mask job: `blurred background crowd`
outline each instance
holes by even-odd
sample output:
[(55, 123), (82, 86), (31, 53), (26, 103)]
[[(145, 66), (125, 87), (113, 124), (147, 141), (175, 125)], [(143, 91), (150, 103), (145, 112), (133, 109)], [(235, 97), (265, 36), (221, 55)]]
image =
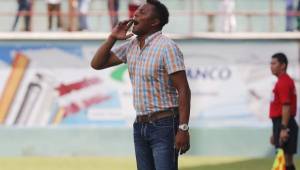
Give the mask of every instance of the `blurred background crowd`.
[[(163, 0), (168, 6), (171, 13), (171, 17), (168, 32), (180, 33), (184, 31), (185, 33), (200, 32), (265, 32), (300, 31), (300, 0), (206, 0)], [(107, 32), (121, 19), (133, 17), (135, 10), (146, 0), (24, 0), (8, 1), (0, 0), (0, 20), (2, 20), (0, 31), (71, 31), (94, 31)], [(173, 27), (179, 24), (183, 25), (179, 30)], [(21, 23), (19, 19), (23, 18)]]

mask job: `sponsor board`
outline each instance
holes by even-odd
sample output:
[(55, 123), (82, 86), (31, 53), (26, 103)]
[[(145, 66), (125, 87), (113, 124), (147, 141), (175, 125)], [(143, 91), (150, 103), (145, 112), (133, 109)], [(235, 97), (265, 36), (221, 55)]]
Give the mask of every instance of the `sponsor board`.
[[(135, 113), (132, 102), (132, 92), (126, 64), (99, 71), (94, 70), (88, 66), (99, 43), (92, 41), (88, 43), (83, 41), (75, 43), (69, 42), (56, 42), (55, 45), (45, 41), (38, 41), (26, 45), (19, 43), (12, 43), (0, 44), (1, 53), (0, 58), (0, 92), (1, 96), (0, 105), (0, 118), (2, 124), (8, 126), (102, 126), (130, 127), (134, 121)], [(299, 87), (299, 58), (297, 42), (267, 41), (252, 40), (244, 41), (224, 41), (196, 40), (190, 41), (186, 40), (177, 42), (185, 55), (186, 72), (192, 93), (191, 114), (191, 126), (214, 127), (230, 127), (239, 126), (255, 127), (270, 126), (268, 115), (269, 104), (271, 99), (271, 91), (276, 79), (269, 71), (270, 56), (279, 50), (286, 53), (290, 61), (288, 73), (296, 80), (297, 87)], [(21, 57), (23, 62), (16, 66)]]

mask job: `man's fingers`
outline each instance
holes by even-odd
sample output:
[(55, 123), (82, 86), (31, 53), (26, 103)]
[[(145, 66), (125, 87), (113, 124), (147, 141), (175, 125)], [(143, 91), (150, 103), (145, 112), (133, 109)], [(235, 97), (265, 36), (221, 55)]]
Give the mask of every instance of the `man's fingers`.
[(274, 144), (274, 137), (272, 135), (270, 138), (270, 142), (273, 146)]
[(190, 143), (188, 143), (187, 146), (187, 152), (190, 148)]
[(131, 20), (132, 22), (132, 19), (128, 19), (120, 22), (119, 23), (118, 25), (121, 26), (127, 25)]
[(185, 153), (189, 150), (190, 146), (189, 145), (185, 145), (187, 146), (182, 147), (180, 151), (180, 154), (184, 154)]
[(117, 24), (120, 26), (127, 24), (126, 23), (126, 21), (121, 21)]
[(183, 144), (179, 142), (177, 142), (176, 141), (175, 146), (176, 151), (180, 153), (181, 152), (183, 148)]
[(280, 146), (284, 145), (285, 141), (286, 143), (288, 139), (288, 137), (281, 137), (279, 140), (279, 142)]
[(127, 23), (126, 30), (130, 30), (129, 29), (133, 24), (134, 23), (132, 19)]
[(125, 39), (128, 39), (132, 37), (133, 36), (135, 35), (133, 33), (129, 33), (131, 34), (126, 35)]
[(180, 155), (184, 154), (187, 150), (186, 148), (182, 148), (180, 151)]
[(185, 153), (190, 149), (190, 145), (189, 144), (177, 143), (175, 146), (176, 151), (180, 154), (184, 154)]

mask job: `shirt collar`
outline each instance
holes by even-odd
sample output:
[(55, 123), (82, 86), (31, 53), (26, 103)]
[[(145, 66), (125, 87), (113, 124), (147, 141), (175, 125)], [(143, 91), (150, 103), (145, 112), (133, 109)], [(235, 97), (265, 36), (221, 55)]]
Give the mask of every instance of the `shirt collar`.
[(154, 33), (147, 37), (145, 41), (145, 45), (147, 45), (151, 43), (155, 38), (162, 34), (162, 32), (160, 31), (158, 31)]
[[(157, 37), (161, 35), (162, 35), (162, 31), (158, 31), (150, 35), (145, 39), (145, 43), (144, 47), (148, 45)], [(138, 39), (136, 37), (136, 43), (139, 43)]]

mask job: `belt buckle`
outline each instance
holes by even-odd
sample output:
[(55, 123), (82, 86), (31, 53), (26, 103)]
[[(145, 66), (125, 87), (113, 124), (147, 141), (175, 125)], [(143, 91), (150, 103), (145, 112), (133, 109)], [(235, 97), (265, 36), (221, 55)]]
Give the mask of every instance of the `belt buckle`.
[(150, 114), (146, 115), (137, 116), (135, 122), (140, 123), (153, 123), (152, 119), (152, 115)]

